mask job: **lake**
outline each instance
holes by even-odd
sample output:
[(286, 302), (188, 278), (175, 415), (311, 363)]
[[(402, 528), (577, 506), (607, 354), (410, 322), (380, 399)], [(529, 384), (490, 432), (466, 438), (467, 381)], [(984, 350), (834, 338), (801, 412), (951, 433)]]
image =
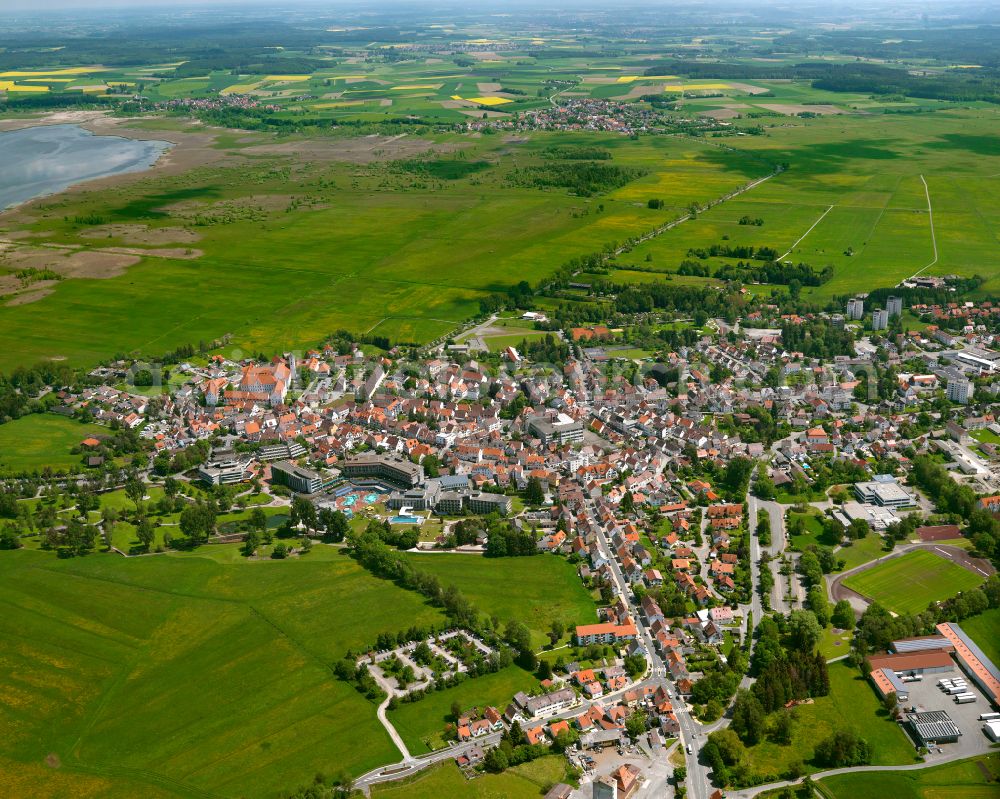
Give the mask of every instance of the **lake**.
[(88, 180), (149, 169), (172, 144), (162, 141), (141, 141), (115, 136), (96, 135), (77, 125), (65, 124), (33, 127), (0, 133), (0, 209), (6, 209), (29, 200), (59, 192), (71, 186)]

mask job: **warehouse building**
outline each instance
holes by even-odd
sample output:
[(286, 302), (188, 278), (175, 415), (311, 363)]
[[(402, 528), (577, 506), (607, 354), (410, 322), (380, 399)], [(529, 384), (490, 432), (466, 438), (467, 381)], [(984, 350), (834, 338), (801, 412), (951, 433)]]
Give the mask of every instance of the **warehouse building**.
[(954, 670), (954, 663), (947, 651), (938, 649), (870, 656), (869, 661), (873, 671), (884, 669), (892, 671), (896, 674), (909, 676), (949, 672)]
[(986, 697), (996, 706), (1000, 707), (1000, 670), (970, 637), (962, 629), (959, 624), (947, 622), (937, 625), (937, 630), (953, 644), (955, 657), (964, 671), (970, 676)]
[(930, 711), (924, 712), (907, 714), (906, 725), (914, 738), (922, 747), (931, 744), (956, 743), (962, 733), (946, 711)]
[(870, 677), (879, 695), (883, 699), (891, 693), (895, 693), (897, 701), (904, 702), (908, 700), (909, 693), (905, 683), (890, 669), (886, 668), (872, 670)]

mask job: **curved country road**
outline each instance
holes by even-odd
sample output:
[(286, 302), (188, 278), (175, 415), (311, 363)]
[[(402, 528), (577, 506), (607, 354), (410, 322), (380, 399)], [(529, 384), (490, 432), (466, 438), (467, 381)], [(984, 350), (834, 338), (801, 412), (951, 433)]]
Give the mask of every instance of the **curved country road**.
[[(970, 755), (966, 753), (937, 757), (926, 762), (906, 765), (867, 766), (839, 768), (815, 773), (808, 775), (813, 781), (844, 774), (853, 774), (865, 772), (888, 772), (917, 770), (936, 767), (951, 762), (970, 759)], [(805, 777), (794, 780), (770, 783), (746, 789), (726, 792), (727, 799), (751, 799), (761, 793), (789, 786), (800, 785)]]

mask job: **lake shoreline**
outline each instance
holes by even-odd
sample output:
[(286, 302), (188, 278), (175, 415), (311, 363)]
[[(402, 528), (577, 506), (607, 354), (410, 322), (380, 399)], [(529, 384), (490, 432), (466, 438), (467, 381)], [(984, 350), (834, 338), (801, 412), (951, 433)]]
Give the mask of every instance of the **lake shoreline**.
[(35, 117), (0, 120), (0, 134), (29, 128), (62, 125), (75, 125), (97, 136), (109, 136), (138, 141), (160, 141), (171, 145), (160, 154), (154, 163), (145, 169), (121, 172), (76, 182), (60, 190), (31, 198), (0, 211), (0, 225), (15, 230), (18, 224), (33, 221), (19, 217), (38, 203), (56, 196), (115, 187), (129, 182), (154, 176), (180, 174), (193, 168), (214, 163), (232, 155), (213, 147), (215, 135), (207, 130), (203, 133), (151, 129), (147, 130), (130, 127), (130, 123), (148, 120), (144, 117), (115, 117), (104, 111), (58, 111)]

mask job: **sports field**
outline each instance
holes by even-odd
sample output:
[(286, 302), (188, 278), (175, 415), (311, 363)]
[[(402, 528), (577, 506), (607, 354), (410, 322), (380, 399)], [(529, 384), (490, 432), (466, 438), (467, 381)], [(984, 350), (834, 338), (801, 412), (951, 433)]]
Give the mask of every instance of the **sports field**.
[(898, 613), (916, 613), (925, 610), (931, 602), (943, 600), (963, 591), (977, 587), (984, 579), (929, 550), (915, 550), (848, 577), (843, 581), (844, 585)]
[(904, 772), (874, 772), (839, 775), (820, 780), (823, 794), (834, 799), (922, 799), (992, 799), (1000, 793), (996, 783), (1000, 776), (1000, 754), (991, 754), (921, 770)]
[(41, 472), (46, 466), (58, 471), (82, 466), (82, 455), (70, 453), (71, 448), (78, 446), (84, 439), (99, 434), (108, 435), (108, 428), (84, 423), (51, 414), (30, 414), (0, 426), (0, 474), (15, 474)]
[(395, 631), (415, 624), (439, 622), (442, 616), (413, 594), (374, 578), (345, 556), (321, 562), (283, 561), (221, 565), (205, 558), (161, 556), (127, 559), (107, 554), (60, 562), (47, 553), (19, 551), (0, 557), (1, 636), (5, 642), (0, 677), (5, 687), (0, 719), (5, 738), (2, 784), (51, 786), (53, 795), (70, 795), (68, 775), (81, 775), (80, 791), (90, 784), (100, 796), (273, 796), (292, 789), (318, 771), (360, 773), (399, 756), (375, 715), (374, 706), (331, 674), (330, 665), (350, 647), (360, 647), (381, 630)]

